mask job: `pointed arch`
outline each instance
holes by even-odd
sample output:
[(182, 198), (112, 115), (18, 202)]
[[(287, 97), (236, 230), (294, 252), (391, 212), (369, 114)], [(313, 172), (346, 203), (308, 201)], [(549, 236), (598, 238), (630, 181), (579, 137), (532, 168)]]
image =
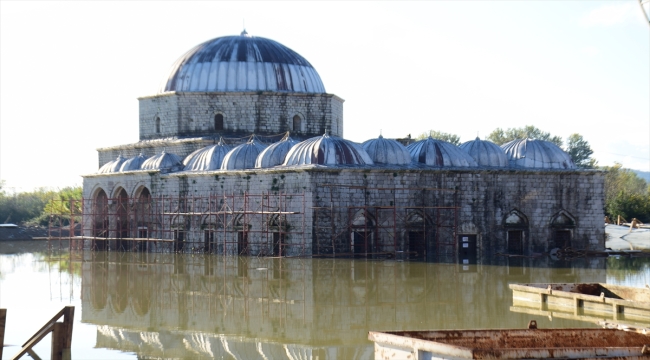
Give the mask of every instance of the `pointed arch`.
[(526, 235), (528, 231), (529, 224), (527, 216), (517, 209), (513, 209), (505, 215), (503, 219), (503, 226), (506, 230), (507, 253), (515, 255), (522, 255), (525, 253)]
[(560, 210), (551, 217), (549, 225), (550, 227), (551, 238), (549, 242), (549, 249), (555, 248), (559, 248), (561, 249), (571, 247), (573, 238), (573, 231), (576, 226), (576, 218), (568, 212), (564, 210)]
[(436, 245), (435, 239), (436, 233), (433, 223), (424, 211), (420, 209), (409, 209), (405, 218), (403, 242), (404, 240), (404, 248), (407, 253), (409, 258), (415, 260), (431, 260), (436, 253), (435, 249)]
[(353, 256), (358, 257), (368, 257), (375, 247), (375, 225), (376, 223), (373, 215), (366, 209), (363, 208), (356, 211), (350, 208), (349, 227), (350, 242), (349, 249)]

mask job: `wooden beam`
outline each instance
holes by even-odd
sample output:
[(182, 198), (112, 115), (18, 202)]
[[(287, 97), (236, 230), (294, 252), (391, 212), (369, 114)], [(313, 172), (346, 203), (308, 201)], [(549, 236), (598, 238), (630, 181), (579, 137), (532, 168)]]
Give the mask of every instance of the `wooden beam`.
[(4, 338), (6, 319), (6, 309), (0, 309), (0, 359), (2, 359), (3, 350), (4, 344)]

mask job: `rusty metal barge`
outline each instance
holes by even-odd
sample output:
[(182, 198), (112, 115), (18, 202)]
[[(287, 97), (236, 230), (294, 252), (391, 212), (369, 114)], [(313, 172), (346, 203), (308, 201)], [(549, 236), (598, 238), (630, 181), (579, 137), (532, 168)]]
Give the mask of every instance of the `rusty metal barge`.
[(369, 339), (375, 343), (375, 360), (394, 359), (543, 359), (549, 358), (576, 359), (600, 359), (607, 358), (630, 359), (650, 359), (650, 336), (639, 333), (612, 329), (536, 329), (536, 321), (532, 321), (528, 329), (478, 330), (414, 331), (382, 332), (369, 332)]
[(600, 283), (584, 283), (580, 284), (562, 283), (540, 283), (536, 284), (509, 284), (513, 292), (513, 304), (510, 311), (573, 319), (599, 323), (604, 320), (622, 324), (628, 324), (632, 327), (644, 329), (650, 328), (650, 289)]

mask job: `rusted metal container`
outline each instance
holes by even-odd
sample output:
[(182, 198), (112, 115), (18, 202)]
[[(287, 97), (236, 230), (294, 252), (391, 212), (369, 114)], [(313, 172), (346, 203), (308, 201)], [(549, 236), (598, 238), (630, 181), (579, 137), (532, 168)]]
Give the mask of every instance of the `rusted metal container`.
[(432, 359), (541, 359), (552, 358), (575, 359), (599, 359), (608, 358), (631, 359), (650, 359), (650, 336), (638, 333), (611, 329), (537, 329), (533, 321), (528, 329), (420, 331), (378, 332), (369, 332), (369, 339), (375, 343), (375, 360), (411, 359), (415, 360)]
[(598, 283), (580, 283), (576, 284), (548, 283), (541, 283), (537, 284), (509, 284), (513, 292), (513, 311), (531, 313), (531, 310), (539, 310), (538, 314), (597, 322), (598, 320), (609, 319), (613, 321), (645, 326), (650, 326), (650, 289)]

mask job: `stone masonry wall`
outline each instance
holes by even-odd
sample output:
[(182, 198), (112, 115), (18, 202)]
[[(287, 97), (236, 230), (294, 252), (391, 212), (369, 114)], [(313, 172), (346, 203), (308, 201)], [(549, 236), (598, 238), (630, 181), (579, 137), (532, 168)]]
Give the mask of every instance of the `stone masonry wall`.
[[(526, 221), (517, 228), (523, 231), (523, 254), (548, 252), (554, 245), (554, 219), (559, 216), (572, 220), (558, 229), (571, 233), (571, 247), (578, 249), (604, 250), (603, 172), (596, 171), (471, 170), (338, 168), (306, 167), (305, 168), (160, 174), (156, 172), (137, 172), (109, 175), (92, 175), (84, 177), (84, 198), (91, 198), (101, 186), (110, 197), (115, 196), (117, 189), (124, 187), (130, 196), (135, 196), (142, 186), (147, 186), (153, 196), (186, 197), (214, 196), (219, 197), (236, 195), (240, 201), (245, 193), (257, 195), (270, 194), (269, 201), (276, 201), (276, 194), (285, 194), (281, 207), (305, 215), (287, 217), (299, 220), (300, 224), (290, 224), (291, 232), (301, 231), (288, 241), (306, 243), (308, 253), (334, 251), (338, 253), (350, 252), (350, 228), (361, 210), (368, 209), (368, 217), (374, 221), (373, 240), (374, 251), (409, 251), (406, 229), (418, 218), (412, 215), (421, 209), (428, 229), (434, 229), (438, 232), (432, 240), (454, 244), (450, 251), (457, 252), (452, 234), (446, 226), (454, 226), (454, 207), (458, 206), (457, 233), (477, 235), (478, 258), (508, 252), (508, 225), (505, 219), (514, 212)], [(266, 205), (254, 199), (257, 203), (248, 204), (248, 209), (264, 209)], [(254, 223), (252, 231), (261, 231), (267, 225)], [(432, 248), (428, 251), (450, 250), (448, 245)], [(329, 250), (321, 246), (329, 242), (335, 247)], [(395, 208), (396, 217), (390, 215), (391, 207)], [(235, 243), (236, 239), (229, 238), (228, 242)], [(237, 203), (230, 207), (243, 207)], [(271, 207), (280, 208), (276, 202)]]
[[(179, 136), (249, 135), (253, 133), (261, 135), (268, 135), (291, 131), (293, 137), (300, 139), (321, 135), (328, 129), (332, 135), (343, 136), (343, 100), (332, 94), (311, 94), (260, 92), (229, 92), (193, 93), (173, 93), (139, 98), (140, 118), (140, 140)], [(214, 127), (214, 119), (216, 114), (222, 114), (224, 118), (224, 131), (216, 131)], [(293, 118), (296, 114), (302, 118), (302, 129), (293, 129)], [(160, 133), (156, 132), (155, 126), (156, 118), (160, 118)]]

